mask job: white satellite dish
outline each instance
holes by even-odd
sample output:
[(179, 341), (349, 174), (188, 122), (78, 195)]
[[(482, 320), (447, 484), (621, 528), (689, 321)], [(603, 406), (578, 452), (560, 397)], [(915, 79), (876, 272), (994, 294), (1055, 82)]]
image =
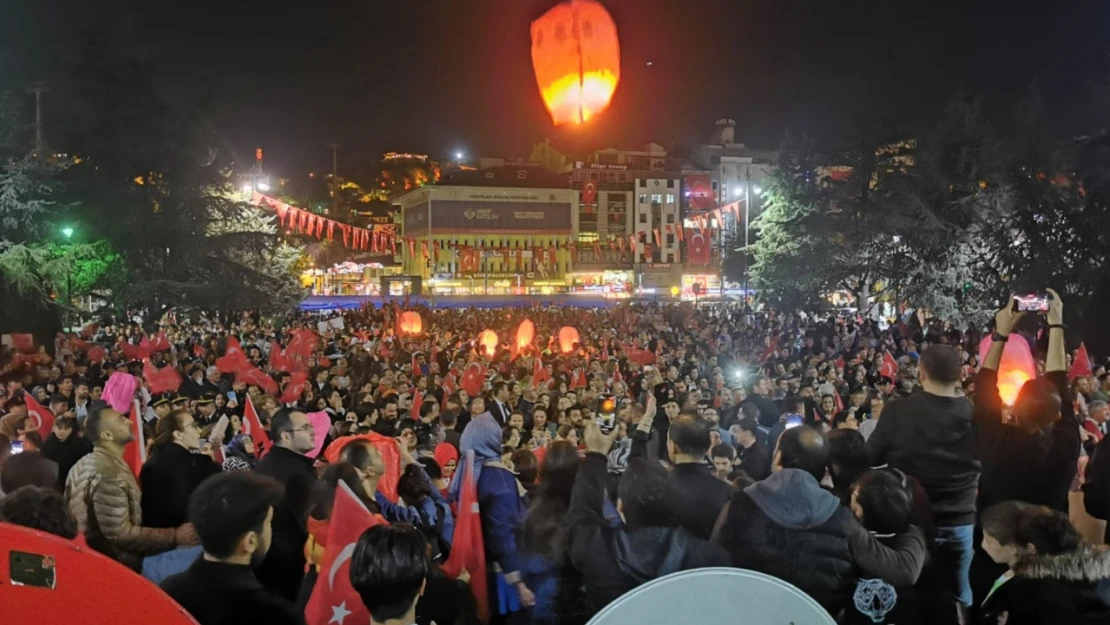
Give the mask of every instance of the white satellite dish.
[(587, 625), (673, 625), (677, 623), (728, 623), (738, 625), (783, 625), (790, 622), (799, 625), (837, 625), (835, 621), (819, 603), (797, 588), (775, 577), (748, 570), (733, 568), (703, 568), (671, 574), (637, 587), (610, 604), (591, 619)]

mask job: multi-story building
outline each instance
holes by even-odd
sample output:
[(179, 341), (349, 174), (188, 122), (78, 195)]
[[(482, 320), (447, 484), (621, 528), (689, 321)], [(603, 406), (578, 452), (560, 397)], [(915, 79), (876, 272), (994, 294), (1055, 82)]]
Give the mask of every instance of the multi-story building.
[(414, 190), (396, 199), (401, 215), (403, 269), (405, 275), (422, 278), (424, 291), (442, 295), (497, 294), (540, 294), (566, 292), (569, 287), (567, 273), (572, 264), (569, 249), (578, 228), (579, 193), (568, 187), (565, 177), (532, 164), (511, 163), (478, 170), (456, 172), (433, 185)]

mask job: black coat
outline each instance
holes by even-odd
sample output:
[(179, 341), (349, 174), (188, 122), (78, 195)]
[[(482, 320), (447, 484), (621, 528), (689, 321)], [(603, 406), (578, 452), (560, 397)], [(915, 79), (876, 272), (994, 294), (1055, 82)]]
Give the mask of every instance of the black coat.
[(307, 521), (312, 490), (317, 478), (312, 459), (283, 447), (275, 447), (259, 461), (254, 470), (259, 473), (274, 478), (285, 486), (285, 491), (282, 499), (275, 508), (272, 524), (272, 544), (265, 560), (257, 572), (258, 579), (267, 588), (292, 602), (296, 599), (304, 574), (305, 562), (304, 547), (308, 537)]
[[(980, 623), (987, 625), (1053, 625), (1059, 624), (1086, 625), (1110, 623), (1110, 607), (1099, 595), (1097, 587), (1100, 581), (1110, 580), (1110, 550), (1082, 547), (1077, 552), (1052, 556), (1040, 556), (1027, 559), (1015, 566), (1015, 576), (996, 588), (983, 602)], [(1004, 612), (1007, 620), (1000, 620)]]
[(980, 463), (976, 453), (976, 438), (972, 423), (972, 405), (965, 397), (943, 397), (920, 391), (908, 397), (889, 402), (883, 410), (881, 419), (867, 442), (872, 466), (887, 464), (917, 479), (928, 494), (937, 526), (961, 526), (974, 524), (976, 491), (979, 483)]
[(771, 471), (770, 462), (770, 455), (767, 446), (758, 441), (750, 447), (746, 449), (738, 445), (738, 451), (741, 461), (741, 469), (750, 477), (756, 481), (762, 480), (768, 477)]
[(761, 426), (770, 428), (780, 421), (781, 411), (778, 405), (770, 399), (756, 394), (752, 394), (745, 399), (740, 405), (753, 404), (759, 408), (760, 412), (758, 421)]
[(304, 625), (303, 614), (290, 602), (274, 595), (263, 587), (249, 566), (206, 561), (201, 556), (187, 570), (163, 581), (160, 588), (176, 601), (202, 625), (243, 625), (249, 623), (265, 623), (269, 625)]
[(142, 468), (140, 475), (142, 518), (144, 527), (165, 528), (175, 528), (187, 522), (188, 502), (192, 493), (202, 481), (219, 472), (221, 468), (208, 456), (192, 453), (179, 445), (171, 443), (156, 451), (153, 456)]
[(607, 474), (605, 455), (590, 452), (583, 461), (577, 475), (566, 520), (568, 554), (571, 564), (580, 572), (593, 610), (600, 610), (625, 593), (648, 581), (674, 572), (705, 567), (728, 566), (728, 554), (707, 542), (693, 537), (680, 528), (649, 527), (630, 529), (623, 526), (614, 528), (606, 519), (603, 512)]
[(87, 440), (73, 433), (64, 441), (59, 440), (52, 431), (43, 444), (42, 451), (43, 456), (55, 462), (58, 466), (58, 476), (60, 489), (64, 491), (66, 479), (71, 469), (79, 459), (92, 451), (92, 446)]
[[(1056, 386), (1061, 398), (1061, 418), (1048, 431), (1032, 433), (1001, 422), (1001, 400), (997, 391), (997, 372), (981, 368), (976, 383), (974, 422), (979, 456), (982, 462), (978, 507), (980, 511), (996, 503), (1012, 500), (1047, 506), (1065, 513), (1069, 512), (1068, 493), (1076, 471), (1081, 447), (1078, 422), (1075, 418), (1070, 390), (1064, 372), (1047, 373), (1044, 377)], [(880, 426), (888, 417), (884, 409)]]
[(676, 489), (679, 520), (681, 526), (694, 537), (706, 540), (710, 538), (717, 518), (721, 510), (729, 500), (732, 490), (728, 483), (714, 476), (708, 467), (701, 463), (685, 463), (675, 465), (672, 471), (672, 481)]
[(1110, 519), (1110, 441), (1110, 436), (1105, 436), (1097, 445), (1091, 458), (1086, 468), (1086, 473), (1083, 487), (1085, 508), (1090, 515), (1097, 519), (1106, 520)]

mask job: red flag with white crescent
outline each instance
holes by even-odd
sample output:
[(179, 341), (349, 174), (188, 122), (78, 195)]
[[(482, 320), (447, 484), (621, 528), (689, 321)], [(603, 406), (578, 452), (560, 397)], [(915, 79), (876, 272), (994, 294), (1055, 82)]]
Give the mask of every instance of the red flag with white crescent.
[(34, 424), (39, 435), (45, 440), (48, 438), (54, 425), (55, 419), (52, 413), (35, 400), (31, 394), (25, 392), (24, 399), (28, 416)]
[(271, 440), (268, 434), (263, 427), (248, 393), (246, 396), (244, 410), (243, 424), (245, 433), (249, 435), (254, 443), (257, 457), (261, 458), (271, 447)]
[(897, 363), (889, 351), (885, 351), (883, 358), (883, 363), (880, 370), (880, 375), (887, 377), (895, 380), (899, 367)]
[(467, 392), (468, 396), (473, 397), (479, 395), (485, 382), (486, 368), (479, 362), (475, 361), (468, 364), (464, 370), (461, 382), (461, 388)]
[(1074, 359), (1073, 363), (1068, 372), (1068, 379), (1071, 381), (1079, 377), (1088, 377), (1092, 375), (1092, 368), (1085, 344), (1081, 343)]
[(490, 609), (487, 585), (487, 570), (479, 504), (474, 476), (474, 451), (466, 451), (460, 460), (455, 479), (460, 480), (458, 510), (455, 526), (451, 554), (441, 569), (453, 580), (465, 568), (470, 574), (470, 588), (475, 600), (479, 620), (484, 623), (488, 623), (490, 618)]
[(139, 477), (142, 467), (146, 460), (146, 448), (138, 400), (133, 400), (129, 419), (132, 432), (132, 439), (124, 446), (123, 459), (131, 469), (136, 478)]
[(366, 529), (378, 525), (389, 525), (381, 515), (369, 511), (345, 482), (339, 481), (326, 536), (327, 544), (318, 577), (305, 608), (305, 621), (307, 625), (327, 625), (331, 624), (352, 625), (370, 622), (370, 615), (350, 581), (350, 563), (360, 536)]

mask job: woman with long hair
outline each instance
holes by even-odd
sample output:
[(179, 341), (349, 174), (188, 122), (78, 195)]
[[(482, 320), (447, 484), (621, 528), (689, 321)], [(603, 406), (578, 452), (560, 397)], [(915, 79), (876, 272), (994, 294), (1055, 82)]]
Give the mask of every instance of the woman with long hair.
[[(522, 530), (522, 544), (529, 556), (522, 575), (525, 583), (534, 593), (536, 601), (531, 614), (534, 623), (574, 622), (572, 615), (586, 613), (584, 604), (573, 599), (581, 584), (567, 559), (565, 537), (562, 531), (580, 461), (576, 447), (567, 441), (557, 441), (549, 447), (540, 470), (539, 485), (533, 490)], [(575, 606), (582, 606), (583, 612), (578, 611)]]
[(1066, 514), (1046, 507), (1015, 501), (1008, 501), (987, 508), (981, 515), (984, 551), (997, 563), (1007, 565), (1008, 569), (995, 583), (982, 603), (980, 622), (992, 625), (1017, 625), (1051, 623), (1110, 623), (1110, 607), (1100, 597), (1099, 589), (1110, 577), (1110, 551), (1105, 547), (1086, 546)]

